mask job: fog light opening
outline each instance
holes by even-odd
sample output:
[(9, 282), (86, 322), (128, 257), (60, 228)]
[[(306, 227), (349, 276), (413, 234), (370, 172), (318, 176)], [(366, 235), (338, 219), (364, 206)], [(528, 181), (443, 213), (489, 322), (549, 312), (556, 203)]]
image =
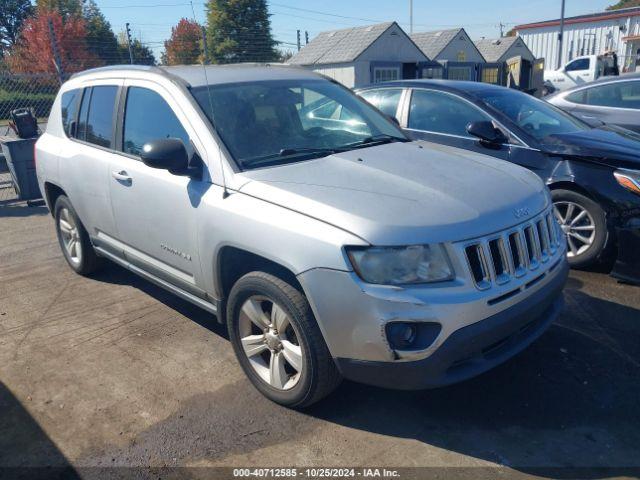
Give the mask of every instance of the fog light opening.
[(390, 347), (394, 350), (421, 350), (427, 348), (434, 342), (441, 330), (441, 325), (437, 323), (427, 322), (391, 322), (386, 325), (386, 334)]

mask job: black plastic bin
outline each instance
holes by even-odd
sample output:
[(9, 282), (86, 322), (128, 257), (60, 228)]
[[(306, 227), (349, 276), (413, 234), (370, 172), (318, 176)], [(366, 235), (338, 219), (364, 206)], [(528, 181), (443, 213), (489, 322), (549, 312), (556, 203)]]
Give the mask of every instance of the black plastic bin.
[(38, 138), (26, 139), (21, 139), (13, 137), (0, 137), (0, 141), (3, 153), (20, 200), (33, 200), (42, 198), (38, 184), (35, 165), (34, 150), (34, 145)]

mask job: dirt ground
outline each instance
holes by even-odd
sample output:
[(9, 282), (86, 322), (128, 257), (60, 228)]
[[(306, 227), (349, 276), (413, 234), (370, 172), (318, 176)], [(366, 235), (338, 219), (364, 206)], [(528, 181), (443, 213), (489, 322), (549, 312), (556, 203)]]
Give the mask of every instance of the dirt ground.
[(456, 386), (424, 392), (394, 392), (346, 382), (328, 399), (304, 412), (290, 411), (267, 401), (252, 388), (237, 365), (225, 331), (210, 315), (112, 264), (91, 280), (74, 274), (65, 264), (56, 240), (52, 220), (45, 207), (28, 207), (22, 203), (0, 202), (0, 337), (0, 467), (38, 466), (68, 467), (82, 475), (93, 467), (253, 467), (286, 466), (438, 467), (428, 471), (447, 479), (454, 466), (476, 477), (516, 476), (571, 477), (580, 466), (585, 478), (637, 477), (640, 471), (640, 288), (621, 284), (601, 273), (572, 272), (565, 294), (566, 311), (542, 338), (514, 359), (486, 374)]

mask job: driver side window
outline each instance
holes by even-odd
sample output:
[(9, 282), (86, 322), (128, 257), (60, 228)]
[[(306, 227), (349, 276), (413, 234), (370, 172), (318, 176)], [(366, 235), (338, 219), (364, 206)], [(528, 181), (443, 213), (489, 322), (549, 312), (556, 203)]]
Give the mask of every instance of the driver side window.
[(565, 72), (574, 71), (589, 70), (590, 66), (590, 59), (586, 58), (582, 58), (584, 59), (578, 59), (568, 64), (565, 68)]
[[(152, 140), (170, 138), (177, 138), (182, 140), (190, 157), (194, 151), (187, 133), (171, 108), (159, 94), (149, 89), (140, 87), (129, 87), (127, 91), (123, 130), (123, 152), (139, 156), (144, 144)], [(152, 119), (148, 116), (152, 112)]]
[(416, 130), (466, 137), (470, 136), (467, 131), (467, 125), (472, 122), (483, 121), (492, 121), (491, 117), (464, 100), (448, 93), (426, 90), (414, 90), (411, 97), (408, 128)]

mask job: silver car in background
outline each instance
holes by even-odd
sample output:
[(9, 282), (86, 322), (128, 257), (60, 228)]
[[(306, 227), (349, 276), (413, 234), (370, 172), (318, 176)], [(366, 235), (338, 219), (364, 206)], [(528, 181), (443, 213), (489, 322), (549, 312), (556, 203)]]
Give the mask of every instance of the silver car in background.
[(575, 115), (588, 123), (600, 122), (617, 125), (640, 133), (640, 74), (627, 74), (615, 77), (605, 77), (599, 80), (585, 84), (545, 97), (547, 101)]
[(484, 372), (516, 354), (537, 338), (560, 313), (567, 270), (564, 239), (552, 214), (551, 195), (540, 179), (528, 170), (480, 154), (425, 142), (412, 142), (380, 112), (337, 83), (306, 70), (276, 66), (241, 65), (178, 67), (108, 67), (80, 73), (64, 84), (55, 101), (46, 131), (36, 144), (38, 178), (55, 222), (60, 245), (69, 266), (79, 274), (92, 274), (105, 257), (214, 314), (226, 324), (237, 358), (251, 382), (270, 400), (292, 407), (306, 407), (331, 392), (343, 377), (375, 385), (408, 389), (447, 385)]

